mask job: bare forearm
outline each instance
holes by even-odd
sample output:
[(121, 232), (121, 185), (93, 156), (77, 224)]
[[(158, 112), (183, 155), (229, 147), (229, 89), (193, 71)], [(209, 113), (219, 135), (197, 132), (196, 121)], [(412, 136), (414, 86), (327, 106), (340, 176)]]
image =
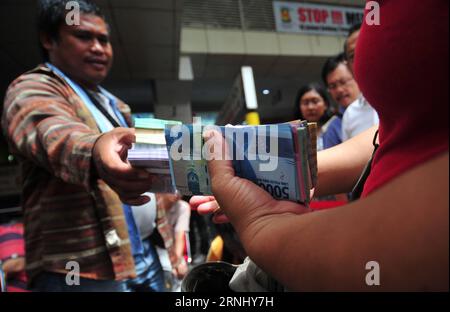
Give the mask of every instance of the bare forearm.
[(184, 238), (184, 232), (176, 232), (175, 235), (175, 252), (178, 257), (182, 257), (184, 252), (184, 243), (185, 245)]
[(373, 127), (359, 135), (335, 147), (322, 151), (318, 153), (318, 184), (315, 191), (315, 195), (318, 196), (350, 192), (360, 175), (364, 167), (367, 163), (373, 151), (373, 138), (377, 127)]
[[(270, 215), (260, 219), (252, 224), (253, 230), (238, 228), (245, 247), (251, 258), (264, 270), (273, 276), (290, 289), (299, 291), (346, 290), (448, 290), (448, 154), (398, 178), (367, 198), (340, 208), (301, 215), (288, 214)], [(370, 272), (366, 268), (366, 264), (371, 261), (376, 261), (380, 266), (380, 287), (369, 287), (366, 283), (366, 275)], [(425, 186), (421, 181), (434, 180), (434, 185)]]

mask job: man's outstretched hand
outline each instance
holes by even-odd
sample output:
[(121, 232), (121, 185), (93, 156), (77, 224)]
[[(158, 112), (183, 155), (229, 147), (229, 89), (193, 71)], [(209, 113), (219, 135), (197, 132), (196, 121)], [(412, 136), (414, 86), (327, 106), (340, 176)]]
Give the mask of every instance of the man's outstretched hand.
[(152, 175), (143, 169), (133, 168), (127, 160), (127, 151), (131, 148), (132, 144), (135, 140), (135, 134), (134, 129), (122, 128), (116, 128), (104, 134), (99, 137), (93, 148), (93, 160), (99, 177), (107, 183), (119, 196), (123, 203), (137, 206), (142, 205), (148, 202), (150, 198), (146, 196), (142, 196), (143, 193), (150, 190), (152, 181)]

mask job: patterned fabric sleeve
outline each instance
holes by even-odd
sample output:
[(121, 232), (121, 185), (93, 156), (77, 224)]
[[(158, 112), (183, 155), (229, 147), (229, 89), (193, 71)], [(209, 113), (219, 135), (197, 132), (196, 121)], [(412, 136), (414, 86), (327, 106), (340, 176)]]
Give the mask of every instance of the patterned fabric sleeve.
[(75, 94), (67, 94), (67, 88), (63, 88), (63, 83), (57, 77), (39, 74), (28, 74), (21, 77), (12, 83), (7, 92), (5, 99), (2, 121), (2, 128), (9, 142), (11, 149), (16, 156), (31, 160), (51, 173), (66, 182), (84, 186), (89, 192), (91, 184), (91, 151), (100, 134), (94, 131), (77, 116), (77, 106), (73, 105)]
[(168, 221), (165, 209), (159, 205), (157, 205), (157, 217), (156, 222), (158, 231), (163, 239), (165, 249), (167, 250), (171, 264), (173, 268), (177, 267), (179, 263), (179, 260), (175, 252), (173, 228), (171, 224)]

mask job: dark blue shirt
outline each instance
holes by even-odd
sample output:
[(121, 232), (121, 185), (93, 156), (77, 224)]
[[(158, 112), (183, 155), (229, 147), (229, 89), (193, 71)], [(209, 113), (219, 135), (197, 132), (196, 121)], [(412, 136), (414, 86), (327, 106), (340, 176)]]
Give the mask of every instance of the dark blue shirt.
[(346, 109), (341, 107), (340, 110), (340, 114), (336, 115), (337, 118), (334, 118), (328, 126), (326, 132), (322, 134), (323, 142), (323, 148), (325, 149), (330, 148), (341, 143), (342, 143), (342, 116)]

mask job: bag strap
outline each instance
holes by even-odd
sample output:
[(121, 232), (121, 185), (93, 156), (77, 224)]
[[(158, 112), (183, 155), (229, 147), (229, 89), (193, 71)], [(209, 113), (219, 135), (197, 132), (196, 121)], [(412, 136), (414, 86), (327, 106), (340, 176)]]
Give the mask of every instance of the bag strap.
[(96, 107), (108, 120), (112, 124), (114, 128), (121, 127), (119, 123), (117, 122), (115, 118), (113, 118), (110, 114), (105, 108), (104, 106), (99, 103), (99, 102), (89, 91), (85, 90), (85, 92), (89, 98)]
[(350, 201), (354, 201), (360, 198), (364, 188), (365, 183), (371, 171), (372, 164), (375, 153), (379, 147), (379, 144), (375, 143), (378, 136), (379, 131), (377, 130), (375, 134), (373, 139), (373, 143), (374, 149), (371, 157), (366, 165), (363, 170), (362, 173), (354, 187), (350, 195)]

